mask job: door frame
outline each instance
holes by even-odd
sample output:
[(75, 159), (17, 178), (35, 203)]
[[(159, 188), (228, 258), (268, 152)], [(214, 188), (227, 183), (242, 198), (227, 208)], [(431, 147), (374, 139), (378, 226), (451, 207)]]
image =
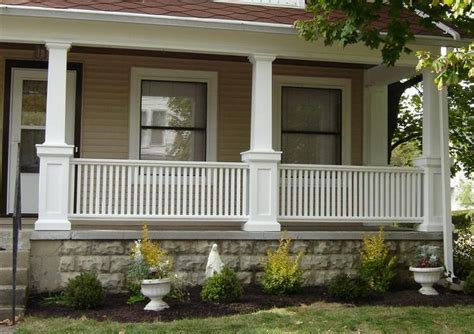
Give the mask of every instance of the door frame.
[[(4, 104), (3, 108), (4, 112), (3, 119), (2, 168), (2, 182), (0, 208), (1, 215), (6, 216), (12, 216), (7, 214), (8, 181), (9, 169), (9, 150), (10, 132), (11, 110), (12, 92), (12, 73), (14, 68), (25, 69), (48, 69), (48, 61), (16, 60), (6, 60), (5, 62), (4, 91)], [(67, 70), (76, 72), (75, 112), (74, 139), (74, 144), (75, 148), (74, 153), (75, 158), (80, 157), (81, 147), (82, 104), (83, 82), (83, 63), (67, 63)]]

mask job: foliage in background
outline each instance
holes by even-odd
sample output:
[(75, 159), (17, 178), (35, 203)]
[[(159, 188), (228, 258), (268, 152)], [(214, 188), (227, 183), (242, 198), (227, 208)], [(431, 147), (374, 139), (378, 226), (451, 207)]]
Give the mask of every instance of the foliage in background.
[[(466, 177), (470, 178), (474, 173), (474, 129), (474, 84), (465, 82), (461, 85), (449, 86), (448, 91), (449, 115), (450, 141), (450, 155), (455, 160), (451, 170), (453, 176), (456, 172), (463, 171)], [(407, 162), (407, 166), (412, 165), (412, 160), (421, 153), (422, 139), (422, 89), (421, 84), (415, 86), (414, 94), (404, 94), (400, 102), (400, 111), (398, 117), (398, 125), (394, 134), (391, 147), (392, 153), (392, 164), (397, 166)]]
[(472, 271), (467, 277), (464, 283), (463, 288), (464, 293), (468, 294), (469, 295), (473, 295), (474, 297), (474, 271)]
[(224, 267), (221, 271), (210, 278), (206, 281), (202, 289), (201, 293), (201, 297), (203, 301), (212, 302), (221, 302), (228, 303), (236, 301), (242, 296), (243, 290), (235, 272), (228, 267)]
[(349, 302), (360, 301), (364, 300), (370, 295), (370, 290), (367, 281), (359, 275), (353, 276), (342, 273), (331, 280), (329, 287), (329, 295), (338, 300)]
[(64, 298), (67, 304), (78, 309), (88, 309), (97, 307), (101, 305), (105, 296), (105, 292), (100, 281), (98, 279), (95, 273), (84, 272), (79, 275), (69, 280), (64, 293)]
[(264, 274), (261, 281), (262, 288), (266, 293), (273, 294), (289, 294), (297, 292), (301, 288), (303, 281), (303, 272), (300, 268), (300, 262), (303, 252), (298, 253), (295, 259), (290, 255), (290, 247), (292, 240), (285, 232), (280, 240), (278, 248), (273, 251), (271, 250), (267, 252), (267, 258), (262, 261), (264, 268)]
[(466, 279), (470, 272), (474, 271), (474, 237), (472, 231), (472, 227), (474, 223), (474, 210), (464, 210), (453, 213), (452, 217), (456, 232), (454, 235), (453, 258), (454, 262), (454, 274), (461, 279)]
[[(306, 0), (307, 10), (314, 15), (312, 19), (296, 21), (295, 25), (304, 39), (311, 41), (322, 39), (325, 45), (331, 45), (339, 43), (345, 46), (353, 44), (362, 43), (371, 49), (380, 49), (384, 64), (394, 65), (403, 53), (409, 53), (413, 52), (407, 45), (416, 38), (413, 32), (412, 25), (420, 25), (437, 30), (434, 22), (447, 22), (452, 26), (467, 33), (472, 33), (474, 29), (474, 12), (472, 0), (424, 0), (418, 1), (406, 0)], [(451, 51), (445, 56), (433, 55), (427, 52), (418, 52), (419, 62), (419, 68), (429, 68), (437, 74), (436, 81), (439, 85), (445, 85), (454, 84), (474, 76), (474, 57), (472, 52), (473, 44), (468, 47)], [(380, 12), (388, 16), (388, 21), (386, 29), (382, 30), (376, 24), (381, 18)], [(406, 14), (408, 10), (416, 20), (409, 19)], [(421, 10), (425, 15), (419, 15)]]
[(373, 236), (365, 236), (363, 240), (363, 248), (361, 253), (362, 257), (361, 261), (360, 272), (361, 277), (367, 282), (371, 290), (375, 292), (382, 293), (388, 291), (389, 287), (396, 275), (397, 258), (394, 256), (390, 256), (390, 250), (384, 239), (384, 231), (381, 227), (378, 234)]
[(474, 208), (474, 185), (473, 181), (469, 180), (461, 180), (459, 186), (459, 191), (456, 199), (459, 203), (461, 205), (466, 208)]

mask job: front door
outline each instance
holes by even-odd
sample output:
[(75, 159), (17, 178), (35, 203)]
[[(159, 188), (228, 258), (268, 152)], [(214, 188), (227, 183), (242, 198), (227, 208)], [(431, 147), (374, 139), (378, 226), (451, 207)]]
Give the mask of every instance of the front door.
[[(45, 134), (47, 83), (47, 69), (32, 69), (12, 68), (12, 75), (11, 111), (10, 122), (8, 188), (7, 207), (8, 213), (12, 213), (14, 205), (14, 189), (18, 154), (20, 155), (21, 199), (22, 213), (29, 213), (33, 214), (38, 212), (39, 159), (36, 153), (36, 144), (44, 144)], [(75, 71), (68, 71), (67, 83), (66, 122), (66, 144), (74, 145), (74, 126), (76, 75)], [(21, 152), (18, 152), (18, 143), (21, 143)]]

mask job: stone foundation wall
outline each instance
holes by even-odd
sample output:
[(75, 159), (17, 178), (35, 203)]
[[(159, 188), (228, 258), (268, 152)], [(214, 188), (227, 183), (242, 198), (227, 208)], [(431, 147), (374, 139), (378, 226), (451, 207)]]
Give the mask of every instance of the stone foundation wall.
[[(133, 240), (31, 240), (31, 259), (30, 289), (34, 292), (56, 291), (64, 288), (68, 280), (83, 271), (97, 271), (100, 280), (110, 292), (125, 291), (127, 266), (130, 260), (128, 255), (133, 244)], [(161, 240), (161, 244), (174, 258), (175, 272), (191, 285), (202, 284), (204, 280), (204, 273), (208, 255), (213, 243), (217, 243), (223, 262), (235, 270), (244, 284), (257, 283), (262, 274), (261, 261), (269, 249), (276, 249), (278, 240)], [(306, 285), (322, 285), (328, 283), (331, 278), (341, 272), (355, 273), (360, 260), (361, 240), (295, 240), (292, 244), (292, 252), (295, 254), (303, 250), (302, 266)], [(408, 266), (412, 262), (417, 245), (424, 244), (442, 245), (442, 241), (394, 240), (387, 241), (393, 253), (398, 256), (400, 266), (408, 275)]]

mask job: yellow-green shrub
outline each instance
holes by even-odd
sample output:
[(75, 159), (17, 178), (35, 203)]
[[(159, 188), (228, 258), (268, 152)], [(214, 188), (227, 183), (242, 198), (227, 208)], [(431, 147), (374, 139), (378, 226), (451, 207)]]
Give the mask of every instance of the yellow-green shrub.
[(389, 251), (389, 247), (385, 244), (383, 227), (381, 228), (378, 234), (371, 237), (365, 235), (363, 242), (362, 258), (360, 270), (360, 274), (367, 282), (371, 290), (382, 293), (387, 291), (396, 275), (395, 269), (397, 262), (397, 258), (394, 256), (390, 256)]
[(300, 267), (300, 260), (304, 252), (299, 252), (294, 259), (290, 256), (289, 252), (292, 239), (284, 234), (280, 240), (278, 249), (272, 251), (268, 251), (267, 255), (267, 259), (262, 261), (264, 268), (264, 274), (261, 283), (262, 288), (266, 293), (273, 294), (289, 294), (297, 292), (301, 288), (303, 281), (303, 273)]

